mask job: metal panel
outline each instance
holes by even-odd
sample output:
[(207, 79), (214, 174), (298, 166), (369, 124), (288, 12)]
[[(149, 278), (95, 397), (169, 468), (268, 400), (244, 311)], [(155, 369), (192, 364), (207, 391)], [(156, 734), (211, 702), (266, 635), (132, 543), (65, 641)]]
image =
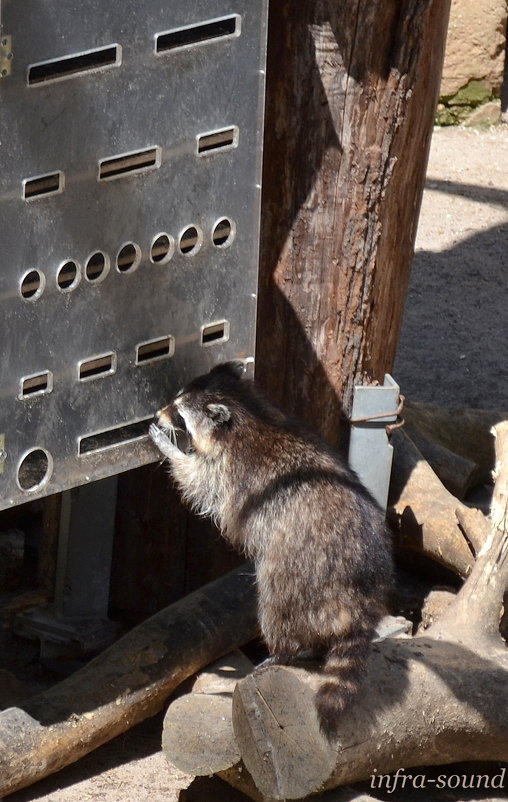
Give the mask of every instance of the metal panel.
[(225, 357), (252, 357), (254, 350), (267, 0), (89, 0), (2, 0), (2, 33), (12, 36), (12, 72), (0, 81), (0, 444), (0, 508), (110, 475), (158, 458), (146, 435), (146, 423), (180, 383)]

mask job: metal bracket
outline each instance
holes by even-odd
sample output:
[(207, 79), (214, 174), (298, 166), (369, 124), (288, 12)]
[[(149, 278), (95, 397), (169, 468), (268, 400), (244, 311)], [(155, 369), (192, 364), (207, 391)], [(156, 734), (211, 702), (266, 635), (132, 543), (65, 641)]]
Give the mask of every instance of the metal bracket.
[[(387, 430), (387, 424), (395, 423), (398, 417), (399, 407), (400, 388), (390, 375), (386, 373), (383, 386), (355, 386), (351, 419), (353, 424), (351, 430), (349, 452), (349, 464), (382, 508), (386, 510), (393, 453), (393, 448), (389, 442)], [(393, 409), (393, 413), (387, 412)]]
[(11, 35), (2, 35), (0, 39), (0, 78), (4, 78), (10, 76), (12, 71), (12, 62), (13, 58), (12, 43), (12, 39)]

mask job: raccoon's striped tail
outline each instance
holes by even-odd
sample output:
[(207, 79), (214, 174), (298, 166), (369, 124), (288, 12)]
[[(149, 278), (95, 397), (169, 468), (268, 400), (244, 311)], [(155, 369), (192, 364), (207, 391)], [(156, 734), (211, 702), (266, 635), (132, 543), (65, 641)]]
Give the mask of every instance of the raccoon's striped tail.
[(319, 688), (316, 694), (316, 703), (321, 729), (329, 737), (333, 737), (336, 733), (340, 717), (352, 701), (360, 689), (365, 672), (370, 645), (374, 632), (371, 628), (358, 630), (342, 638), (332, 645), (326, 657), (322, 671), (328, 679)]

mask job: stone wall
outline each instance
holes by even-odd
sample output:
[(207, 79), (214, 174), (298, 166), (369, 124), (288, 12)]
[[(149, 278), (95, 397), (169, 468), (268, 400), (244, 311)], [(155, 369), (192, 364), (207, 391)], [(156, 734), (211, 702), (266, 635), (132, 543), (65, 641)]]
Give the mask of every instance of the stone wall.
[(480, 114), (485, 117), (484, 122), (496, 121), (500, 114), (499, 98), (502, 86), (506, 45), (506, 31), (508, 8), (508, 0), (452, 0), (451, 11), (437, 119), (438, 124), (477, 123), (478, 107), (489, 104)]

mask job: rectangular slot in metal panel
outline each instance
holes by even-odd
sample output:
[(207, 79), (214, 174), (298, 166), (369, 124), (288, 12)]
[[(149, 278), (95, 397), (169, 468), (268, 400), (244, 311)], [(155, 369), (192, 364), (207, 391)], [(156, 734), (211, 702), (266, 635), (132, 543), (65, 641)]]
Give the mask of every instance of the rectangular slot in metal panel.
[(31, 65), (28, 69), (27, 80), (28, 85), (32, 86), (62, 79), (68, 77), (119, 65), (121, 60), (121, 47), (117, 44), (83, 52)]
[(23, 180), (23, 200), (29, 200), (55, 194), (62, 192), (64, 187), (64, 174), (59, 170), (54, 173), (48, 174), (29, 179)]
[(201, 334), (201, 345), (204, 347), (214, 345), (220, 342), (225, 342), (229, 339), (230, 327), (229, 321), (223, 320), (218, 322), (202, 327)]
[(45, 371), (21, 379), (21, 387), (20, 398), (26, 398), (51, 392), (53, 385), (53, 377), (51, 371)]
[(131, 174), (136, 174), (158, 168), (161, 162), (160, 153), (160, 147), (156, 147), (112, 157), (105, 159), (99, 161), (99, 180), (108, 180), (125, 176)]
[(174, 353), (174, 338), (171, 336), (167, 336), (138, 345), (136, 349), (136, 365), (145, 364), (165, 358), (171, 357)]
[(78, 452), (80, 456), (97, 452), (109, 448), (125, 444), (148, 436), (148, 427), (154, 417), (149, 417), (130, 424), (123, 425), (105, 430), (88, 436), (81, 437), (79, 441)]
[(94, 357), (91, 359), (80, 362), (78, 366), (78, 379), (82, 381), (93, 379), (114, 373), (116, 368), (116, 355), (113, 351), (109, 353)]
[(221, 130), (199, 135), (197, 136), (197, 152), (199, 156), (212, 152), (229, 150), (238, 146), (239, 130), (237, 126), (232, 126)]
[(168, 51), (186, 47), (211, 41), (239, 36), (241, 31), (241, 19), (239, 15), (233, 15), (225, 18), (208, 21), (187, 27), (177, 29), (162, 33), (156, 35), (156, 53), (163, 53)]

